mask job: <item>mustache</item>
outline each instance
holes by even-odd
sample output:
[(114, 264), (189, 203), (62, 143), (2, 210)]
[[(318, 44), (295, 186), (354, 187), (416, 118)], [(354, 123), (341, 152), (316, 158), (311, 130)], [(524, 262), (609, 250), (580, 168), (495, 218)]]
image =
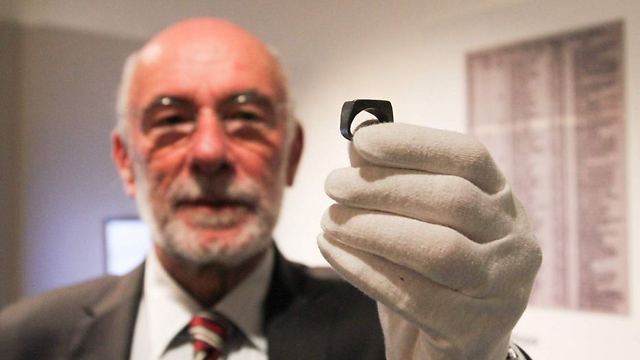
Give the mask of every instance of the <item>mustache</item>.
[(222, 181), (199, 181), (193, 178), (189, 178), (182, 181), (176, 182), (172, 184), (168, 191), (168, 197), (174, 206), (197, 203), (204, 203), (216, 205), (225, 205), (229, 204), (240, 205), (252, 208), (257, 207), (262, 191), (260, 187), (252, 183), (242, 183)]

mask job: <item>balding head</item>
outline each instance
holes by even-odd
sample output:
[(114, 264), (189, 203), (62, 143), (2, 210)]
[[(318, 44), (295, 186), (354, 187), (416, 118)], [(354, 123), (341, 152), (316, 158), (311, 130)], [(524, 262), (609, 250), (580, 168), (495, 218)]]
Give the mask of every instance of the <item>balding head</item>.
[[(167, 28), (153, 37), (141, 48), (128, 57), (124, 67), (118, 92), (117, 105), (118, 122), (116, 129), (127, 139), (132, 110), (139, 110), (141, 105), (139, 96), (142, 90), (141, 85), (148, 76), (148, 69), (155, 69), (166, 64), (180, 64), (191, 67), (201, 66), (204, 74), (207, 68), (216, 67), (216, 76), (225, 73), (229, 76), (237, 76), (238, 71), (256, 69), (270, 76), (278, 93), (274, 96), (289, 107), (287, 80), (283, 69), (274, 51), (253, 35), (242, 28), (225, 20), (214, 18), (195, 18), (182, 21)], [(287, 108), (287, 121), (289, 125), (293, 123), (292, 110)]]
[(186, 263), (197, 267), (215, 264), (236, 265), (248, 262), (269, 247), (285, 186), (292, 183), (302, 149), (302, 131), (289, 116), (287, 91), (279, 62), (261, 41), (237, 26), (222, 20), (201, 18), (183, 21), (159, 33), (129, 58), (124, 72), (120, 95), (120, 127), (112, 136), (114, 158), (127, 192), (136, 199), (141, 215), (150, 226), (159, 256), (165, 267), (171, 267), (171, 263)]

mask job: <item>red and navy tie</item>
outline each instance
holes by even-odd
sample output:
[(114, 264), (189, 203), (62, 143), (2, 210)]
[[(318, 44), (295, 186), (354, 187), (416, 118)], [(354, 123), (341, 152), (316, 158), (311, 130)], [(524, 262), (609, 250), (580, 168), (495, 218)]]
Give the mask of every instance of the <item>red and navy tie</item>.
[(191, 336), (191, 341), (194, 347), (194, 360), (219, 360), (224, 349), (224, 342), (228, 334), (228, 330), (222, 325), (225, 321), (218, 315), (209, 311), (204, 311), (195, 315), (191, 321), (189, 327), (189, 332)]

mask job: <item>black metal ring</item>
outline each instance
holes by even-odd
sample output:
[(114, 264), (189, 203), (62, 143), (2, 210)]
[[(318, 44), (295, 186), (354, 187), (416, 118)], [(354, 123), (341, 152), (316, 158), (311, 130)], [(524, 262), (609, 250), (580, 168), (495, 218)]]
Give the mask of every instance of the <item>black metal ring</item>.
[(365, 111), (375, 116), (379, 122), (393, 122), (393, 112), (391, 103), (386, 100), (359, 99), (351, 101), (348, 101), (343, 104), (341, 112), (340, 129), (341, 135), (348, 140), (352, 140), (353, 136), (351, 132), (351, 125), (356, 115), (363, 111)]

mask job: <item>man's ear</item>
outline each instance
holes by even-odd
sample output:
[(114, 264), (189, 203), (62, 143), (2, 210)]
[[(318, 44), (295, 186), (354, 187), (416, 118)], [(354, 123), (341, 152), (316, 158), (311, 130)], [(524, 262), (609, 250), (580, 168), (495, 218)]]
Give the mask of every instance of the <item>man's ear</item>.
[(289, 157), (287, 166), (287, 185), (291, 186), (293, 184), (297, 170), (301, 157), (303, 149), (304, 141), (304, 135), (302, 127), (296, 120), (295, 129), (293, 129), (293, 134), (294, 138), (291, 140), (289, 152)]
[(128, 148), (123, 139), (119, 131), (115, 130), (112, 133), (112, 155), (117, 169), (124, 186), (126, 194), (130, 197), (135, 197), (135, 177), (131, 155), (129, 153)]

